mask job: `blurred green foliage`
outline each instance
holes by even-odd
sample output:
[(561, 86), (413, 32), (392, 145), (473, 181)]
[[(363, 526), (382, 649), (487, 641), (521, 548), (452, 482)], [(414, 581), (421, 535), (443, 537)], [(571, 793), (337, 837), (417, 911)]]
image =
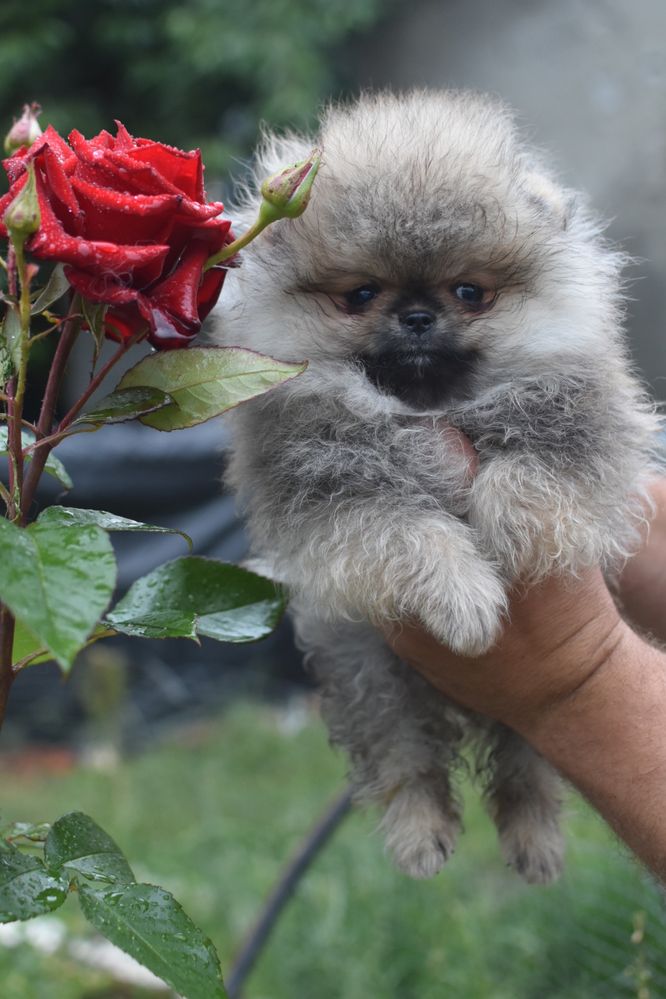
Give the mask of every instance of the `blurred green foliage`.
[[(599, 819), (574, 795), (567, 797), (567, 866), (562, 880), (549, 887), (527, 886), (502, 863), (492, 824), (482, 808), (478, 791), (465, 783), (465, 833), (445, 870), (432, 881), (412, 881), (395, 870), (383, 855), (376, 814), (364, 811), (350, 816), (300, 884), (246, 986), (245, 999), (625, 999), (666, 999), (666, 933), (661, 892), (621, 851)], [(288, 708), (241, 704), (207, 724), (182, 728), (177, 736), (106, 770), (81, 769), (62, 773), (20, 770), (20, 757), (9, 758), (1, 772), (3, 818), (39, 821), (62, 813), (62, 802), (93, 814), (126, 852), (139, 879), (167, 886), (217, 946), (225, 972), (285, 861), (327, 802), (342, 786), (344, 761), (329, 750), (325, 729), (303, 704), (293, 700)], [(54, 954), (41, 953), (31, 935), (39, 921), (11, 924), (18, 946), (3, 946), (7, 934), (0, 933), (0, 996), (4, 999), (149, 999), (142, 989), (112, 983), (108, 974), (77, 964), (67, 946), (92, 938), (76, 904), (41, 919), (42, 941), (50, 928), (62, 926), (66, 936)]]
[(0, 11), (0, 132), (26, 101), (39, 101), (45, 109), (41, 124), (51, 123), (65, 135), (74, 127), (89, 136), (120, 118), (132, 132), (186, 148), (201, 147), (210, 179), (229, 171), (234, 157), (245, 155), (252, 146), (261, 119), (276, 125), (308, 126), (321, 98), (343, 92), (351, 83), (350, 41), (363, 38), (396, 0), (157, 0), (31, 0), (3, 0)]

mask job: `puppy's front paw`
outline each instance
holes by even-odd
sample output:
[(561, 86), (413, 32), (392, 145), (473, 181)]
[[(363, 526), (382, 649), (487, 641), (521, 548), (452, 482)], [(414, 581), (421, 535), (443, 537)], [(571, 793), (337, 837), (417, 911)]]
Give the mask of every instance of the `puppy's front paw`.
[(449, 578), (443, 581), (439, 599), (436, 605), (427, 607), (420, 615), (424, 623), (436, 638), (446, 644), (455, 652), (471, 656), (479, 655), (488, 650), (498, 638), (503, 614), (507, 608), (507, 597), (503, 586), (490, 565), (476, 558), (473, 563), (461, 567), (459, 571), (453, 570)]
[(449, 808), (432, 796), (429, 791), (417, 784), (411, 784), (400, 788), (391, 800), (381, 824), (385, 837), (386, 848), (399, 870), (413, 878), (424, 879), (432, 877), (439, 872), (453, 851), (460, 828), (460, 818), (453, 802), (449, 802)]

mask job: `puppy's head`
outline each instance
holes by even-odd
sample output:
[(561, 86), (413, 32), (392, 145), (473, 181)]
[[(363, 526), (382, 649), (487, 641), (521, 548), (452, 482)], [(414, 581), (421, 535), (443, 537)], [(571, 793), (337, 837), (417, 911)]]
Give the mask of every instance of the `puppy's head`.
[[(318, 141), (325, 156), (308, 209), (300, 219), (278, 223), (252, 245), (239, 275), (248, 316), (243, 323), (257, 349), (285, 357), (308, 357), (314, 375), (318, 361), (353, 363), (365, 373), (369, 385), (417, 410), (439, 408), (507, 378), (541, 374), (556, 357), (587, 357), (616, 334), (618, 256), (607, 251), (585, 212), (544, 171), (534, 154), (521, 143), (509, 113), (494, 100), (469, 94), (417, 92), (404, 97), (385, 95), (366, 97), (353, 106), (332, 109), (324, 116)], [(268, 141), (257, 175), (261, 177), (306, 154), (310, 144), (291, 138)]]

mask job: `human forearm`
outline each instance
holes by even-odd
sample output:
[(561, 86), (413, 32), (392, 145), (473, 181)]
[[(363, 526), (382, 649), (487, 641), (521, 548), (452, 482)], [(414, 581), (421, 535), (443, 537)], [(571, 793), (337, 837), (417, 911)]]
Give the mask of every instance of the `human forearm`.
[(612, 651), (579, 686), (519, 721), (517, 730), (585, 796), (620, 837), (657, 876), (666, 882), (666, 656), (624, 628)]

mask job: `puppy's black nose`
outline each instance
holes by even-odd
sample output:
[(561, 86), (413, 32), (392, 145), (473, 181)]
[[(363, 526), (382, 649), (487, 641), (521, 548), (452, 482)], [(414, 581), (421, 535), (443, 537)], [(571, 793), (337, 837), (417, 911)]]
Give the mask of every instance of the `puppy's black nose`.
[(399, 315), (399, 321), (403, 329), (413, 334), (420, 335), (429, 331), (435, 322), (435, 315), (428, 311), (422, 309), (404, 312)]

